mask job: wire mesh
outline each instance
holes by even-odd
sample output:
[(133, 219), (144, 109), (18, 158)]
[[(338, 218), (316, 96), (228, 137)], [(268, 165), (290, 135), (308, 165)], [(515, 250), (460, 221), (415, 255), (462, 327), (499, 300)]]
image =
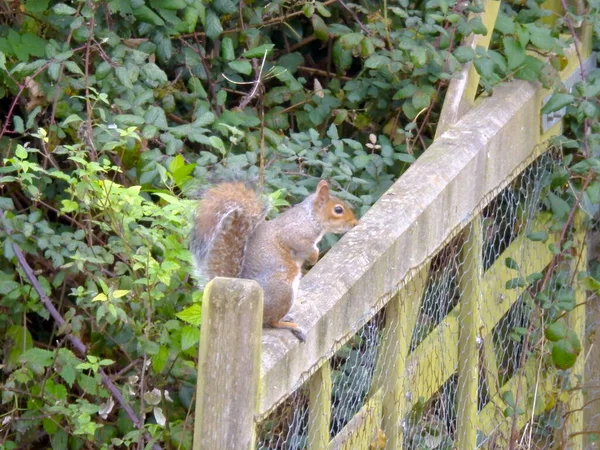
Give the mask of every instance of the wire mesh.
[[(541, 288), (544, 271), (552, 256), (547, 244), (535, 237), (542, 227), (545, 206), (543, 192), (548, 189), (550, 176), (557, 163), (555, 155), (549, 151), (533, 162), (471, 219), (469, 225), (449, 242), (405, 283), (398, 294), (345, 344), (328, 363), (331, 389), (324, 383), (306, 383), (260, 425), (258, 432), (260, 449), (343, 448), (399, 448), (410, 450), (469, 448), (508, 449), (511, 436), (516, 437), (517, 448), (547, 449), (565, 440), (565, 403), (553, 398), (576, 383), (576, 377), (566, 374), (546, 378), (548, 349), (539, 347), (540, 337), (531, 331), (541, 318), (536, 316), (533, 297)], [(328, 422), (327, 442), (316, 442), (315, 424), (310, 422), (309, 408), (321, 407), (322, 416), (313, 415), (313, 421)], [(570, 283), (554, 281), (552, 288), (557, 296), (574, 294)], [(571, 421), (582, 420), (580, 414)]]

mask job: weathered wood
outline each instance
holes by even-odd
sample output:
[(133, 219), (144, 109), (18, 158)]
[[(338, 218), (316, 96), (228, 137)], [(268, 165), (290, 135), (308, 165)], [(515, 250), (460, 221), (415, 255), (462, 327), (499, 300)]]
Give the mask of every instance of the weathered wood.
[(406, 394), (410, 387), (406, 374), (406, 363), (414, 329), (420, 308), (426, 283), (429, 267), (426, 263), (396, 295), (387, 305), (386, 314), (386, 321), (371, 392), (383, 390), (382, 429), (386, 437), (386, 449), (401, 450), (403, 438), (402, 418), (408, 412)]
[(359, 411), (333, 439), (330, 443), (329, 450), (368, 450), (382, 447), (374, 447), (370, 445), (377, 439), (380, 432), (379, 424), (382, 411), (382, 392), (378, 391), (371, 397)]
[[(499, 393), (493, 397), (479, 413), (478, 418), (479, 430), (483, 436), (490, 439), (496, 446), (491, 448), (505, 449), (508, 448), (513, 417), (505, 417), (504, 412), (508, 405), (502, 399), (503, 392), (520, 392), (519, 398), (514, 397), (518, 408), (522, 409), (525, 413), (517, 415), (516, 429), (520, 430), (532, 416), (532, 404), (526, 400), (529, 387), (536, 381), (541, 385), (545, 384), (546, 377), (550, 376), (552, 379), (552, 375), (546, 372), (542, 372), (542, 378), (538, 380), (538, 365), (539, 361), (535, 358), (528, 358), (523, 369), (524, 376), (520, 373), (518, 373), (506, 382)], [(536, 403), (539, 406), (541, 402)]]
[(465, 218), (470, 217), (491, 198), (490, 194), (509, 184), (523, 166), (545, 149), (538, 145), (540, 138), (540, 109), (543, 91), (538, 85), (526, 82), (513, 82), (496, 88), (492, 97), (485, 99), (438, 139), (361, 220), (358, 226), (344, 236), (341, 240), (302, 280), (297, 301), (292, 311), (293, 318), (307, 333), (307, 342), (301, 345), (290, 333), (268, 331), (263, 334), (263, 353), (259, 415), (265, 415), (297, 388), (352, 335), (392, 298), (399, 284), (412, 270), (425, 264), (440, 246), (465, 226)]
[[(575, 364), (571, 369), (569, 380), (573, 389), (568, 404), (568, 413), (566, 424), (566, 430), (569, 449), (578, 450), (584, 449), (584, 414), (584, 393), (583, 386), (585, 386), (585, 351), (582, 351), (577, 358)], [(583, 350), (585, 350), (586, 307), (587, 297), (586, 291), (580, 284), (576, 282), (575, 289), (576, 308), (569, 312), (568, 316), (569, 326), (578, 336)], [(583, 212), (579, 211), (575, 217), (575, 225), (574, 248), (580, 250), (572, 262), (572, 269), (575, 274), (587, 270), (587, 262), (588, 262), (586, 237)]]
[[(517, 287), (513, 289), (506, 289), (506, 283), (519, 275), (526, 276), (536, 272), (540, 274), (552, 259), (552, 254), (548, 246), (556, 242), (556, 237), (553, 233), (545, 242), (529, 240), (525, 234), (520, 234), (484, 274), (482, 284), (483, 298), (490, 299), (481, 310), (482, 321), (481, 326), (481, 337), (485, 339), (491, 332), (493, 328), (519, 298), (527, 287)], [(531, 223), (531, 231), (539, 231), (547, 228), (544, 224), (548, 217), (544, 215), (540, 215)], [(506, 261), (509, 257), (518, 262), (520, 267), (520, 273), (506, 266)]]
[(456, 446), (458, 450), (470, 450), (476, 448), (479, 365), (478, 332), (481, 321), (480, 315), (482, 267), (482, 231), (481, 216), (477, 215), (467, 229), (464, 238), (464, 242), (460, 256), (460, 273), (459, 286), (461, 294), (460, 305), (460, 324), (458, 342), (458, 374), (457, 397), (457, 427)]
[[(193, 450), (233, 449), (253, 449), (255, 444), (255, 424), (254, 417), (258, 402), (258, 395), (263, 307), (263, 297), (262, 290), (256, 281), (224, 278), (214, 278), (205, 288), (203, 302), (203, 317), (200, 339)], [(222, 351), (226, 344), (226, 352)]]
[[(435, 138), (439, 137), (449, 128), (464, 116), (474, 105), (477, 89), (479, 85), (480, 76), (471, 61), (463, 65), (463, 67), (458, 77), (452, 79), (448, 88), (436, 131)], [(484, 11), (479, 14), (474, 14), (470, 15), (469, 19), (477, 16), (481, 17), (483, 23), (487, 30), (487, 35), (472, 35), (466, 38), (462, 45), (476, 50), (477, 46), (487, 49), (490, 43), (501, 2), (497, 0), (483, 0)]]
[(308, 441), (307, 444), (309, 450), (327, 450), (329, 447), (329, 442), (331, 415), (331, 405), (332, 385), (330, 365), (325, 363), (311, 378), (308, 383), (309, 391)]

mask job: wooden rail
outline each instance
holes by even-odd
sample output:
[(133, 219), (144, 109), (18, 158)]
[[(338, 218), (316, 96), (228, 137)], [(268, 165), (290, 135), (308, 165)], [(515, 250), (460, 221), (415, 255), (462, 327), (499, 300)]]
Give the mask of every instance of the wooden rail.
[[(248, 302), (253, 318), (246, 328), (253, 330), (246, 344), (244, 336), (229, 334), (214, 325), (220, 321), (242, 320), (246, 313), (217, 308), (230, 295), (237, 299), (253, 286), (234, 281), (215, 280), (203, 299), (208, 308), (203, 317), (195, 439), (195, 448), (254, 448), (254, 423), (263, 420), (300, 387), (306, 386), (308, 410), (308, 449), (366, 449), (379, 438), (387, 449), (402, 449), (405, 431), (403, 419), (419, 401), (431, 399), (454, 374), (457, 378), (456, 448), (471, 450), (477, 446), (478, 433), (486, 436), (499, 435), (498, 445), (507, 445), (512, 421), (504, 416), (503, 393), (510, 389), (525, 392), (536, 383), (553, 382), (540, 374), (538, 361), (528, 360), (523, 369), (500, 385), (499, 365), (491, 333), (527, 287), (506, 288), (507, 282), (516, 276), (506, 264), (508, 258), (519, 262), (522, 273), (542, 272), (553, 256), (547, 246), (556, 238), (552, 235), (546, 243), (528, 239), (522, 231), (488, 269), (483, 268), (482, 210), (534, 160), (546, 151), (546, 141), (561, 130), (561, 122), (542, 134), (539, 111), (547, 91), (537, 84), (516, 81), (497, 87), (493, 96), (474, 105), (474, 89), (469, 83), (456, 87), (460, 107), (446, 113), (445, 130), (420, 159), (404, 174), (345, 237), (303, 279), (292, 317), (306, 331), (307, 341), (301, 345), (292, 335), (276, 330), (263, 330), (261, 346), (256, 341), (256, 316), (259, 306), (255, 301)], [(329, 361), (345, 342), (382, 309), (386, 308), (379, 354), (369, 393), (363, 407), (337, 435), (330, 437), (332, 414), (332, 372)], [(442, 247), (460, 234), (463, 244), (460, 261), (460, 301), (414, 350), (409, 350), (432, 259)], [(569, 433), (573, 435), (572, 448), (582, 449), (583, 411), (574, 411), (569, 418)], [(243, 418), (241, 427), (251, 439), (236, 440), (226, 432), (234, 409)], [(518, 429), (539, 412), (539, 404), (520, 400), (525, 413), (517, 418)], [(261, 362), (246, 372), (229, 361), (240, 354), (240, 346), (247, 349), (246, 361)], [(478, 409), (478, 388), (482, 372), (491, 394), (484, 408)], [(586, 310), (581, 306), (571, 318), (573, 327), (583, 336)], [(560, 75), (564, 79), (579, 68), (572, 48), (567, 66)], [(207, 407), (216, 392), (221, 394), (220, 411), (207, 417)], [(529, 225), (530, 230), (542, 229), (546, 217), (540, 213)], [(494, 24), (498, 1), (487, 1), (492, 6), (485, 24)], [(568, 403), (573, 410), (581, 409), (583, 398), (578, 392)], [(220, 442), (203, 443), (203, 434), (229, 436)], [(573, 379), (584, 374), (582, 358), (573, 369)], [(226, 389), (221, 388), (225, 378), (236, 376), (233, 371), (240, 371), (236, 382), (229, 382)], [(229, 390), (244, 387), (241, 401)], [(213, 426), (224, 426), (221, 432), (211, 431)], [(578, 303), (586, 293), (578, 291)]]

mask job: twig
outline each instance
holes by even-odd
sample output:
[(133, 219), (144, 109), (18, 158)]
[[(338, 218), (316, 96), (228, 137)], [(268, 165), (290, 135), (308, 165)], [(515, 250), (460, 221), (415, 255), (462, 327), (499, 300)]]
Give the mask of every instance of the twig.
[[(65, 320), (54, 306), (51, 300), (45, 293), (37, 278), (28, 263), (21, 249), (17, 243), (13, 242), (12, 247), (18, 261), (26, 276), (37, 293), (42, 303), (56, 323), (61, 327), (65, 324)], [(112, 396), (123, 409), (137, 429), (142, 425), (139, 418), (135, 413), (130, 405), (126, 402), (118, 389), (104, 370), (101, 367), (98, 371), (101, 377), (102, 382)], [(87, 347), (79, 338), (69, 333), (66, 338), (80, 355), (84, 360), (88, 353)], [(0, 208), (0, 221), (4, 218), (3, 210)], [(154, 450), (161, 450), (159, 445), (154, 443)], [(7, 227), (6, 231), (9, 236), (13, 232)], [(145, 436), (150, 439), (149, 435)]]
[(241, 111), (248, 105), (252, 98), (256, 95), (261, 84), (262, 79), (262, 75), (266, 59), (268, 51), (265, 50), (260, 68), (257, 74), (256, 78), (254, 82), (253, 88), (247, 96), (243, 98), (238, 107)]
[[(285, 22), (287, 20), (296, 16), (303, 15), (305, 11), (300, 10), (289, 14), (285, 14), (281, 16), (263, 22), (258, 24), (249, 24), (244, 26), (252, 28), (257, 28), (269, 26)], [(170, 37), (173, 39), (188, 38), (193, 37), (204, 36), (207, 34), (204, 32), (194, 32), (185, 34), (177, 35)], [(225, 30), (220, 34), (222, 35), (237, 33), (245, 30), (244, 28), (236, 27), (236, 28)], [(327, 0), (321, 3), (324, 7), (325, 6), (329, 5), (338, 1), (339, 0)]]
[(347, 6), (343, 0), (337, 0), (340, 5), (350, 13), (355, 21), (359, 26), (365, 35), (369, 35), (369, 30), (365, 27), (358, 17), (356, 13), (350, 8)]
[(339, 79), (343, 81), (349, 81), (353, 80), (353, 78), (345, 76), (337, 76), (339, 75), (324, 70), (312, 68), (304, 66), (298, 66), (297, 69), (298, 70), (323, 76), (330, 78), (335, 78)]

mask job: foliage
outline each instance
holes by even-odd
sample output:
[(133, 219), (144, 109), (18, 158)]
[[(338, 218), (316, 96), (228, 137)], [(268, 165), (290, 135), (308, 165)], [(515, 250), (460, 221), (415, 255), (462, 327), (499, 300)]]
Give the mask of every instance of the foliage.
[[(480, 1), (414, 0), (349, 2), (204, 0), (73, 2), (26, 0), (0, 18), (0, 142), (3, 154), (0, 170), (0, 237), (0, 332), (3, 336), (1, 374), (3, 448), (50, 446), (54, 448), (117, 447), (153, 438), (167, 446), (189, 448), (201, 298), (190, 277), (191, 258), (185, 247), (193, 201), (187, 199), (200, 184), (229, 177), (257, 179), (269, 190), (287, 193), (276, 205), (297, 201), (313, 189), (319, 177), (331, 179), (340, 194), (363, 213), (431, 143), (446, 85), (463, 63), (473, 60), (487, 91), (500, 81), (514, 77), (556, 86), (556, 71), (564, 62), (563, 21), (550, 26), (542, 22), (546, 14), (535, 1), (506, 3), (496, 27), (490, 49), (474, 51), (461, 43), (465, 36), (488, 33), (479, 18), (468, 17), (481, 9)], [(563, 183), (571, 179), (572, 190), (559, 192), (553, 206), (564, 211), (577, 203), (578, 192), (597, 205), (597, 165), (591, 149), (597, 148), (597, 74), (591, 81), (552, 100), (548, 109), (569, 105), (573, 131), (559, 142), (573, 154)], [(141, 428), (109, 388), (109, 378), (145, 426)], [(48, 296), (64, 323), (49, 313), (44, 298)], [(19, 249), (26, 253), (30, 272), (18, 261)], [(546, 63), (532, 55), (531, 51), (551, 57)], [(583, 275), (582, 281), (595, 286), (595, 279)], [(567, 240), (558, 252), (568, 254)], [(82, 355), (73, 339), (86, 347)], [(590, 2), (596, 18), (598, 4)]]

